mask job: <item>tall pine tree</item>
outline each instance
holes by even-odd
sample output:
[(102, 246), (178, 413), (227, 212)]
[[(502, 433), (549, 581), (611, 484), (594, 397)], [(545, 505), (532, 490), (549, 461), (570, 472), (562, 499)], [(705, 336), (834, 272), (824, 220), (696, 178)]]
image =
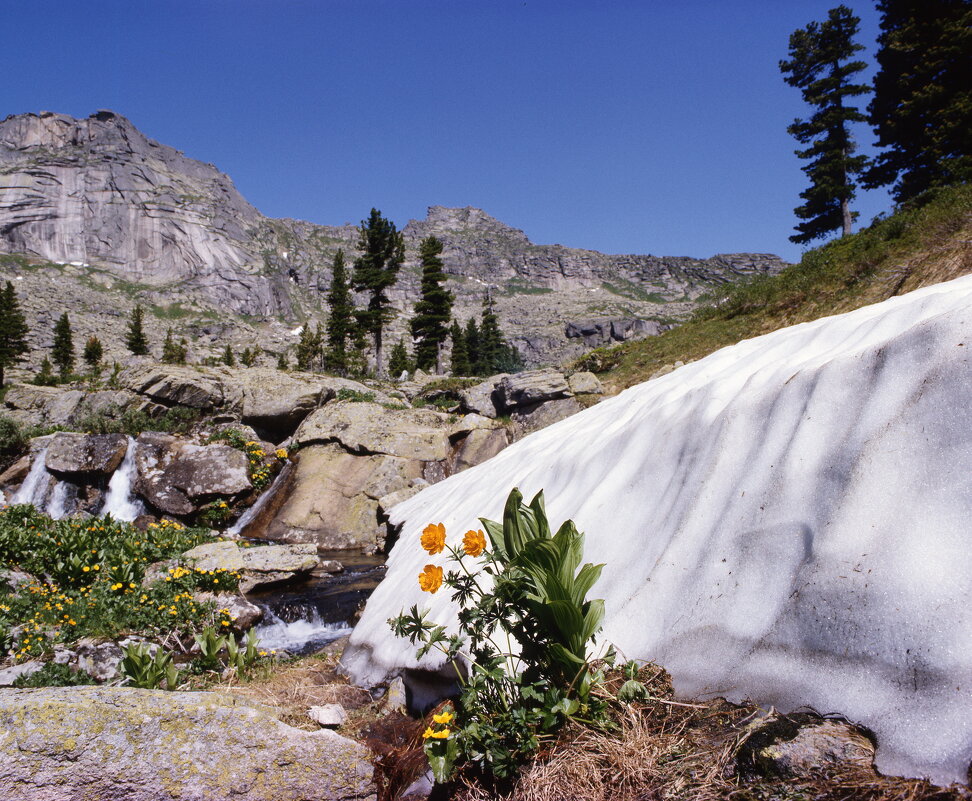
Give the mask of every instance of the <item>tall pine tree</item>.
[(362, 222), (359, 232), (358, 248), (363, 254), (355, 260), (352, 278), (353, 289), (368, 293), (367, 307), (355, 311), (355, 316), (362, 332), (373, 337), (377, 374), (384, 375), (382, 340), (383, 326), (392, 319), (391, 306), (387, 291), (396, 281), (404, 256), (404, 239), (394, 225), (373, 208), (368, 220)]
[(442, 347), (449, 334), (448, 324), (451, 316), (453, 296), (443, 285), (446, 279), (442, 261), (439, 257), (443, 249), (443, 243), (432, 235), (423, 239), (420, 244), (420, 253), (422, 268), (421, 288), (422, 298), (415, 304), (413, 317), (410, 323), (412, 335), (417, 342), (415, 352), (416, 368), (427, 371), (433, 368), (440, 375), (443, 371), (441, 356)]
[(143, 329), (143, 324), (144, 312), (141, 305), (136, 305), (132, 313), (128, 330), (126, 335), (125, 342), (126, 346), (133, 355), (141, 356), (149, 354), (148, 341)]
[(839, 229), (844, 236), (850, 233), (855, 215), (849, 208), (856, 191), (855, 177), (867, 167), (867, 157), (854, 155), (855, 145), (850, 130), (851, 123), (866, 121), (865, 117), (856, 106), (847, 103), (848, 99), (870, 92), (869, 86), (852, 83), (852, 78), (866, 67), (865, 62), (851, 59), (864, 47), (854, 42), (860, 20), (846, 7), (841, 5), (829, 11), (827, 20), (821, 23), (813, 22), (793, 33), (789, 41), (790, 61), (781, 61), (779, 66), (788, 84), (802, 90), (803, 98), (815, 111), (807, 120), (795, 120), (787, 129), (801, 144), (810, 146), (795, 152), (799, 157), (810, 162), (801, 168), (810, 180), (810, 186), (799, 195), (806, 202), (794, 210), (797, 217), (804, 221), (795, 226), (799, 233), (790, 237), (792, 242), (805, 243)]
[(73, 336), (67, 312), (64, 312), (55, 325), (52, 352), (52, 359), (62, 377), (68, 375), (74, 367), (75, 357), (73, 342)]
[(972, 69), (972, 2), (965, 0), (879, 0), (877, 6), (882, 15), (877, 56), (879, 68), (874, 80), (874, 96), (868, 108), (870, 121), (883, 151), (865, 176), (865, 185), (870, 187), (891, 185), (894, 198), (899, 202), (912, 198), (929, 188), (972, 180)]
[(474, 317), (471, 317), (467, 322), (464, 334), (466, 354), (470, 370), (470, 375), (480, 375), (479, 369), (480, 365), (480, 333), (478, 325)]
[(324, 358), (325, 369), (341, 374), (347, 374), (349, 365), (348, 350), (354, 327), (354, 308), (344, 258), (344, 251), (340, 248), (335, 255), (332, 265), (332, 273), (331, 284), (326, 298), (329, 311), (329, 316), (326, 327), (327, 346)]
[(457, 321), (454, 320), (450, 328), (450, 337), (452, 346), (451, 355), (451, 372), (453, 376), (468, 376), (472, 374), (471, 366), (469, 361), (465, 335), (462, 328)]
[(12, 283), (7, 281), (5, 287), (0, 294), (0, 387), (4, 382), (4, 371), (23, 359), (29, 349), (26, 338), (29, 331)]

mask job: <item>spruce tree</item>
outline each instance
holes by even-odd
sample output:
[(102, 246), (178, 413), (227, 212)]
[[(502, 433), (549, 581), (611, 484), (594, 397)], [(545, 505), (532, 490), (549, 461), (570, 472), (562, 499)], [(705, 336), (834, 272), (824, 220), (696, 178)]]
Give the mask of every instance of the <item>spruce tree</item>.
[(504, 354), (505, 343), (492, 304), (491, 298), (487, 295), (479, 328), (479, 346), (477, 360), (477, 370), (480, 375), (490, 375), (495, 374)]
[(348, 350), (354, 324), (354, 310), (344, 258), (344, 251), (339, 249), (335, 255), (332, 265), (332, 275), (331, 284), (326, 298), (329, 311), (329, 316), (326, 328), (327, 347), (324, 359), (326, 369), (341, 374), (347, 373), (349, 365), (348, 360)]
[(103, 357), (103, 346), (99, 339), (95, 336), (91, 336), (86, 342), (83, 352), (83, 359), (92, 371), (98, 368)]
[(453, 376), (468, 376), (472, 374), (471, 367), (469, 361), (465, 335), (461, 327), (458, 322), (454, 320), (450, 328), (450, 337), (452, 346), (451, 357), (451, 372)]
[(879, 0), (876, 7), (882, 13), (877, 56), (879, 68), (874, 80), (874, 96), (868, 108), (870, 125), (874, 128), (880, 147), (886, 148), (865, 176), (865, 186), (891, 186), (895, 201), (904, 202), (930, 188), (972, 180), (972, 62), (972, 2), (965, 0)]
[(143, 322), (144, 312), (141, 305), (136, 305), (132, 313), (125, 341), (126, 346), (133, 355), (140, 356), (149, 354), (148, 341), (143, 330)]
[(34, 385), (47, 386), (52, 386), (56, 384), (57, 380), (53, 374), (53, 367), (49, 358), (45, 356), (41, 363), (40, 368), (33, 381)]
[(173, 338), (173, 333), (171, 328), (167, 329), (166, 337), (163, 344), (161, 360), (164, 363), (177, 363), (179, 355), (178, 345)]
[(232, 367), (236, 367), (236, 360), (231, 346), (228, 343), (225, 347), (222, 357), (222, 361), (225, 366)]
[(73, 336), (68, 316), (65, 311), (58, 320), (54, 328), (54, 337), (52, 351), (52, 359), (62, 377), (67, 376), (74, 367), (75, 357), (73, 342)]
[(421, 299), (414, 307), (414, 315), (410, 323), (412, 335), (417, 342), (415, 353), (416, 368), (428, 371), (434, 367), (436, 373), (442, 374), (441, 352), (442, 346), (449, 334), (448, 324), (451, 316), (453, 295), (442, 286), (446, 279), (442, 261), (439, 257), (443, 249), (442, 242), (432, 235), (423, 239), (420, 244), (420, 252), (422, 268)]
[(5, 369), (12, 366), (23, 359), (29, 349), (26, 338), (29, 331), (12, 283), (7, 281), (4, 289), (0, 294), (0, 387), (4, 382), (4, 375)]
[(377, 371), (378, 375), (383, 375), (382, 333), (384, 325), (392, 319), (391, 304), (386, 292), (396, 281), (404, 256), (404, 239), (393, 223), (385, 219), (374, 207), (368, 220), (362, 222), (359, 232), (358, 248), (363, 254), (355, 260), (352, 278), (353, 289), (368, 293), (367, 307), (355, 311), (355, 317), (361, 330), (373, 338)]
[(302, 329), (295, 356), (297, 370), (304, 371), (311, 371), (317, 366), (321, 345), (321, 332), (319, 324), (315, 330), (311, 328), (308, 321)]
[(398, 342), (392, 349), (389, 360), (389, 374), (391, 378), (396, 379), (404, 373), (411, 371), (412, 365), (404, 342), (404, 338), (400, 338)]
[(470, 375), (483, 375), (480, 371), (480, 334), (478, 324), (473, 316), (467, 322), (464, 335), (466, 350), (466, 355), (470, 370)]
[(251, 348), (247, 346), (242, 353), (240, 359), (244, 366), (250, 367), (254, 365), (260, 352), (256, 347)]
[(851, 59), (864, 48), (853, 41), (861, 21), (846, 7), (842, 5), (829, 11), (827, 20), (821, 23), (813, 22), (793, 33), (789, 41), (789, 61), (780, 61), (779, 66), (788, 84), (802, 90), (803, 98), (815, 111), (807, 120), (796, 120), (786, 130), (807, 148), (795, 151), (800, 158), (810, 162), (801, 168), (810, 180), (810, 186), (799, 195), (806, 202), (794, 210), (797, 217), (804, 221), (794, 226), (799, 233), (789, 237), (794, 243), (805, 243), (839, 229), (845, 235), (851, 233), (854, 215), (849, 208), (856, 191), (855, 177), (867, 167), (867, 157), (854, 155), (855, 145), (850, 130), (851, 123), (866, 121), (865, 117), (856, 106), (847, 103), (847, 99), (870, 92), (869, 86), (852, 83), (852, 78), (866, 67), (865, 62)]
[(286, 352), (281, 352), (278, 357), (277, 364), (277, 369), (281, 371), (287, 371), (289, 368), (288, 360)]

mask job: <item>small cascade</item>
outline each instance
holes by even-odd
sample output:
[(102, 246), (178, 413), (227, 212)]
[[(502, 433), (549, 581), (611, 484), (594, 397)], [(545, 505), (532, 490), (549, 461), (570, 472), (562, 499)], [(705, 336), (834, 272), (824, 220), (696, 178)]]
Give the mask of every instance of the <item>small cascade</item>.
[(264, 621), (254, 629), (261, 647), (268, 650), (286, 651), (292, 654), (305, 654), (315, 652), (331, 642), (351, 633), (352, 628), (345, 622), (324, 622), (316, 608), (310, 606), (306, 611), (306, 615), (291, 622), (284, 621), (268, 607), (260, 604), (264, 611)]
[(131, 522), (145, 512), (144, 507), (141, 501), (133, 494), (132, 489), (136, 472), (135, 457), (135, 439), (129, 436), (125, 457), (110, 479), (104, 503), (99, 513), (101, 516), (109, 515), (116, 520)]
[(255, 503), (247, 509), (233, 525), (224, 532), (224, 536), (230, 538), (238, 538), (249, 525), (262, 511), (267, 506), (279, 489), (283, 486), (293, 469), (293, 462), (288, 462), (280, 471), (266, 491), (262, 493)]
[(40, 509), (44, 508), (50, 485), (51, 476), (46, 469), (45, 461), (46, 461), (47, 448), (45, 447), (36, 453), (27, 476), (21, 486), (13, 496), (11, 500), (11, 505), (18, 504), (31, 504)]
[(61, 480), (56, 483), (44, 511), (50, 517), (55, 520), (67, 517), (70, 485), (68, 482)]

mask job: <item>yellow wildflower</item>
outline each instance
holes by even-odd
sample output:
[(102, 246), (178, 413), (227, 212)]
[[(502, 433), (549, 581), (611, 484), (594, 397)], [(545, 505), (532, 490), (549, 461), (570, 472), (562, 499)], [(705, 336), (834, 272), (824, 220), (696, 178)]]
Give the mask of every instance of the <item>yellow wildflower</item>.
[(439, 714), (433, 715), (433, 721), (437, 724), (448, 724), (453, 720), (454, 716), (451, 712), (445, 711)]
[(432, 733), (431, 737), (435, 739), (445, 739), (449, 737), (450, 733), (450, 729), (446, 728)]
[(430, 524), (424, 529), (420, 540), (422, 548), (428, 551), (430, 555), (434, 555), (443, 551), (445, 546), (445, 526), (441, 523), (436, 524)]
[(423, 733), (422, 737), (424, 738), (422, 739), (427, 739), (433, 736), (434, 732), (432, 728), (428, 727)]
[(463, 541), (464, 552), (470, 556), (477, 557), (481, 555), (486, 549), (486, 541), (485, 536), (482, 530), (473, 531), (469, 530), (464, 534)]
[(443, 581), (443, 568), (429, 564), (424, 567), (423, 572), (418, 576), (419, 585), (422, 591), (430, 592), (434, 594), (441, 586)]

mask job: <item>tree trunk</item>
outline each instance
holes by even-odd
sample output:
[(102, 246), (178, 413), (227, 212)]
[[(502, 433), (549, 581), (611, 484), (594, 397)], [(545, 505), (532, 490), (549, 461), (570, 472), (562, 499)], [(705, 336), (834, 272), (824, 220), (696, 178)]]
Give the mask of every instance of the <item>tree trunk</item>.
[(842, 236), (846, 236), (852, 233), (852, 214), (850, 209), (848, 200), (844, 198), (841, 202), (841, 206), (843, 221), (843, 225)]
[(375, 332), (375, 343), (376, 377), (381, 378), (385, 376), (385, 372), (382, 357), (382, 331), (379, 327)]
[(442, 360), (443, 346), (443, 342), (437, 342), (436, 364), (435, 369), (437, 375), (441, 375), (444, 373)]

